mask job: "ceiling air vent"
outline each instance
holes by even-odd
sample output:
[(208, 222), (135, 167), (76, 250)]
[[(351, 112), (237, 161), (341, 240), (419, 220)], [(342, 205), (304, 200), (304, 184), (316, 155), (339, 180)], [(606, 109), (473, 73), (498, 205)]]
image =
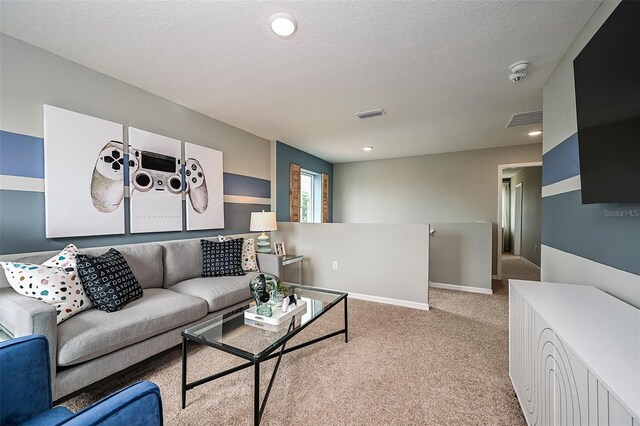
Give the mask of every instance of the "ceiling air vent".
[(376, 109), (378, 110), (373, 110), (369, 111), (361, 112), (355, 114), (358, 118), (362, 119), (366, 119), (380, 116), (387, 115), (386, 114), (383, 109)]
[(511, 127), (527, 125), (532, 124), (539, 124), (543, 122), (543, 118), (542, 109), (537, 111), (526, 112), (520, 113), (514, 113), (511, 117), (509, 121), (506, 126), (507, 128)]

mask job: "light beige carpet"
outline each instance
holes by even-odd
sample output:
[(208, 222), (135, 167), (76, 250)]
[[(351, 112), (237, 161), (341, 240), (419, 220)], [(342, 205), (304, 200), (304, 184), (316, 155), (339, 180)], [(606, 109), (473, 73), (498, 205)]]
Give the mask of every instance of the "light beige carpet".
[(531, 263), (521, 260), (520, 256), (502, 254), (502, 268), (503, 282), (506, 283), (508, 278), (538, 281), (540, 280), (540, 269), (535, 267)]
[[(366, 424), (437, 425), (525, 425), (508, 376), (508, 311), (506, 282), (510, 268), (506, 266), (504, 282), (494, 281), (495, 294), (491, 296), (436, 289), (430, 291), (431, 311), (427, 312), (393, 306), (354, 300), (349, 301), (350, 341), (347, 345), (341, 335), (284, 356), (263, 419), (263, 425), (362, 425)], [(188, 391), (186, 409), (180, 409), (180, 381), (181, 367), (180, 350), (176, 348), (137, 371), (120, 376), (97, 388), (74, 398), (63, 404), (75, 411), (121, 387), (139, 380), (152, 380), (161, 387), (166, 425), (247, 425), (252, 423), (253, 369), (247, 369)], [(239, 359), (214, 349), (192, 345), (189, 355), (189, 381), (238, 365)], [(342, 319), (342, 309), (338, 306), (296, 337), (293, 344), (339, 329)], [(275, 361), (270, 361), (262, 366), (262, 388), (264, 393)], [(515, 263), (514, 269), (525, 268)]]

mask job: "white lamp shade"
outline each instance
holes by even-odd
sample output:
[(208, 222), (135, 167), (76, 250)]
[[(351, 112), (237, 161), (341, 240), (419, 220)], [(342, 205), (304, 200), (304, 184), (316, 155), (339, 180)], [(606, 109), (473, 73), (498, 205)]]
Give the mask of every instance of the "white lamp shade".
[(275, 212), (261, 212), (251, 212), (250, 231), (257, 231), (261, 232), (266, 231), (272, 231), (277, 230), (276, 216)]

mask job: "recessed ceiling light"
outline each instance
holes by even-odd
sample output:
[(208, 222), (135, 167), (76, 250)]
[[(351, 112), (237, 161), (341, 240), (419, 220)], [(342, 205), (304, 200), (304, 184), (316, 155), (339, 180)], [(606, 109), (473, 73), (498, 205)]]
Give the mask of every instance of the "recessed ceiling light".
[(541, 132), (543, 131), (537, 130), (535, 131), (529, 132), (528, 135), (531, 136), (537, 136), (543, 133)]
[(285, 39), (292, 38), (297, 30), (297, 24), (295, 20), (291, 15), (284, 13), (278, 13), (270, 16), (270, 25), (273, 32), (279, 37)]
[(373, 147), (371, 146), (368, 146), (361, 148), (365, 151), (372, 151), (373, 149)]

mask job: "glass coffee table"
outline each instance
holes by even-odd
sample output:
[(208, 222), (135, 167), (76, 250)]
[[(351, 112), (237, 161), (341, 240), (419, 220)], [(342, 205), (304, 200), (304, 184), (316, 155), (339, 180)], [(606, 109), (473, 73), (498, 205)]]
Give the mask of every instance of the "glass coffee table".
[[(297, 298), (305, 301), (307, 308), (305, 313), (296, 315), (279, 326), (273, 326), (245, 319), (244, 312), (249, 306), (227, 314), (207, 320), (182, 332), (182, 409), (186, 407), (186, 392), (198, 386), (249, 367), (254, 367), (254, 424), (259, 425), (283, 355), (290, 352), (344, 333), (345, 343), (348, 343), (348, 322), (347, 293), (300, 285), (285, 284), (286, 294), (296, 294)], [(235, 367), (192, 382), (187, 384), (187, 346), (189, 342), (194, 342), (224, 351), (248, 361)], [(340, 302), (344, 304), (344, 328), (286, 349), (287, 342)], [(276, 363), (262, 402), (260, 402), (260, 363), (277, 357)]]

